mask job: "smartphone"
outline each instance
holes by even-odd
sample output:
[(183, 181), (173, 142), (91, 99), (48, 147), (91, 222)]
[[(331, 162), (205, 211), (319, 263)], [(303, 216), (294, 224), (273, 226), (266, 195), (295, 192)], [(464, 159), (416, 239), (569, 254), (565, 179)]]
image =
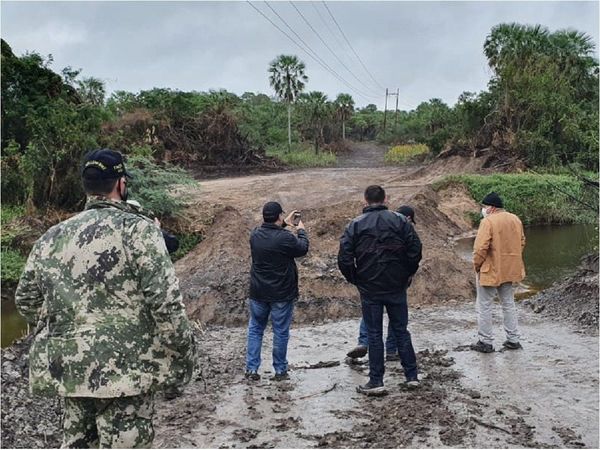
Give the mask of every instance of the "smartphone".
[(298, 225), (301, 219), (301, 212), (295, 212), (293, 216), (293, 225), (296, 226)]

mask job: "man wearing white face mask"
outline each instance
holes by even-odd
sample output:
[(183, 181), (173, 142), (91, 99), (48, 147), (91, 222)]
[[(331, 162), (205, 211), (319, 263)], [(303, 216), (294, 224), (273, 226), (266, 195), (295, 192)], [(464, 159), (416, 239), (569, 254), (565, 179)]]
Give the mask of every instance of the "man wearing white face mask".
[(487, 353), (494, 352), (493, 341), (492, 310), (493, 300), (497, 294), (502, 304), (505, 331), (508, 339), (502, 344), (505, 349), (514, 350), (522, 348), (519, 339), (517, 315), (514, 299), (514, 284), (523, 280), (525, 276), (525, 271), (522, 254), (525, 243), (525, 238), (522, 224), (519, 218), (503, 209), (503, 202), (497, 193), (493, 192), (485, 196), (482, 202), (482, 211), (483, 219), (480, 224), (473, 251), (473, 263), (476, 274), (478, 325), (478, 342), (472, 345), (471, 350)]

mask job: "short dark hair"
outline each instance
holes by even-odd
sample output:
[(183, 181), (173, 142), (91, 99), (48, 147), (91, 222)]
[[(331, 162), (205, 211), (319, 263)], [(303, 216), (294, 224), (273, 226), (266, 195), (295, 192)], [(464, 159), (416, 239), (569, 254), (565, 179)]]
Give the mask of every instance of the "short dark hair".
[(95, 179), (83, 177), (82, 179), (84, 190), (86, 194), (97, 195), (105, 195), (110, 194), (113, 190), (118, 180), (119, 179)]
[(385, 190), (381, 186), (377, 185), (371, 185), (366, 188), (364, 195), (365, 200), (370, 204), (378, 203), (382, 203), (385, 199), (386, 195)]

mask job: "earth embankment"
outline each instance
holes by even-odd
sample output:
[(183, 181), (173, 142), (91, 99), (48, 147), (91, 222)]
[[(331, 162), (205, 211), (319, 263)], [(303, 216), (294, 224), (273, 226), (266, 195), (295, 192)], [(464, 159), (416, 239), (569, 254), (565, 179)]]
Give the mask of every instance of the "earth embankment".
[(310, 252), (306, 257), (298, 259), (300, 290), (296, 321), (301, 323), (351, 317), (359, 315), (358, 296), (355, 287), (345, 282), (337, 267), (338, 240), (348, 222), (362, 211), (364, 189), (371, 184), (380, 184), (387, 190), (389, 207), (395, 209), (404, 204), (411, 204), (416, 210), (416, 229), (423, 243), (423, 261), (411, 288), (410, 302), (414, 305), (457, 303), (472, 299), (474, 289), (472, 271), (469, 264), (457, 257), (452, 247), (452, 238), (472, 229), (465, 217), (466, 210), (477, 211), (477, 206), (464, 190), (457, 188), (436, 193), (419, 177), (414, 177), (414, 169), (390, 167), (311, 170), (280, 174), (224, 179), (202, 182), (200, 188), (182, 188), (181, 194), (188, 199), (193, 220), (207, 224), (204, 239), (193, 251), (177, 263), (177, 272), (190, 316), (202, 322), (226, 325), (239, 325), (246, 321), (245, 301), (247, 296), (251, 259), (248, 239), (251, 229), (261, 224), (261, 207), (267, 200), (279, 201), (285, 210), (300, 209), (310, 238)]

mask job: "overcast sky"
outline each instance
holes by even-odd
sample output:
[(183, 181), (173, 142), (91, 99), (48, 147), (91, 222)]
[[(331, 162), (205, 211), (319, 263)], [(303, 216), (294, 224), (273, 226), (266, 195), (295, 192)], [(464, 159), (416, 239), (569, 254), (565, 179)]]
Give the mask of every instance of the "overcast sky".
[[(374, 79), (364, 69), (344, 40), (323, 2), (258, 2), (252, 3), (298, 42), (299, 40), (267, 6), (272, 7), (333, 71), (361, 92), (375, 97), (361, 95), (337, 79), (301, 50), (246, 2), (1, 2), (2, 37), (10, 44), (16, 54), (33, 51), (54, 56), (53, 68), (57, 71), (68, 65), (83, 69), (83, 75), (103, 79), (109, 92), (117, 90), (137, 91), (157, 87), (203, 91), (222, 88), (240, 94), (249, 91), (273, 94), (268, 82), (267, 68), (270, 61), (279, 54), (296, 54), (306, 63), (307, 89), (324, 91), (331, 99), (341, 92), (352, 93), (358, 107), (373, 102), (383, 109), (385, 93), (375, 82), (394, 91), (400, 89), (400, 109), (412, 109), (422, 101), (437, 97), (452, 105), (462, 91), (479, 91), (485, 89), (490, 76), (482, 50), (483, 43), (492, 26), (504, 22), (514, 22), (545, 25), (551, 29), (571, 28), (588, 33), (598, 45), (599, 11), (598, 2), (331, 2), (326, 4), (352, 46)], [(295, 5), (352, 74), (335, 58), (298, 14)], [(391, 109), (395, 107), (395, 98), (390, 98)]]

